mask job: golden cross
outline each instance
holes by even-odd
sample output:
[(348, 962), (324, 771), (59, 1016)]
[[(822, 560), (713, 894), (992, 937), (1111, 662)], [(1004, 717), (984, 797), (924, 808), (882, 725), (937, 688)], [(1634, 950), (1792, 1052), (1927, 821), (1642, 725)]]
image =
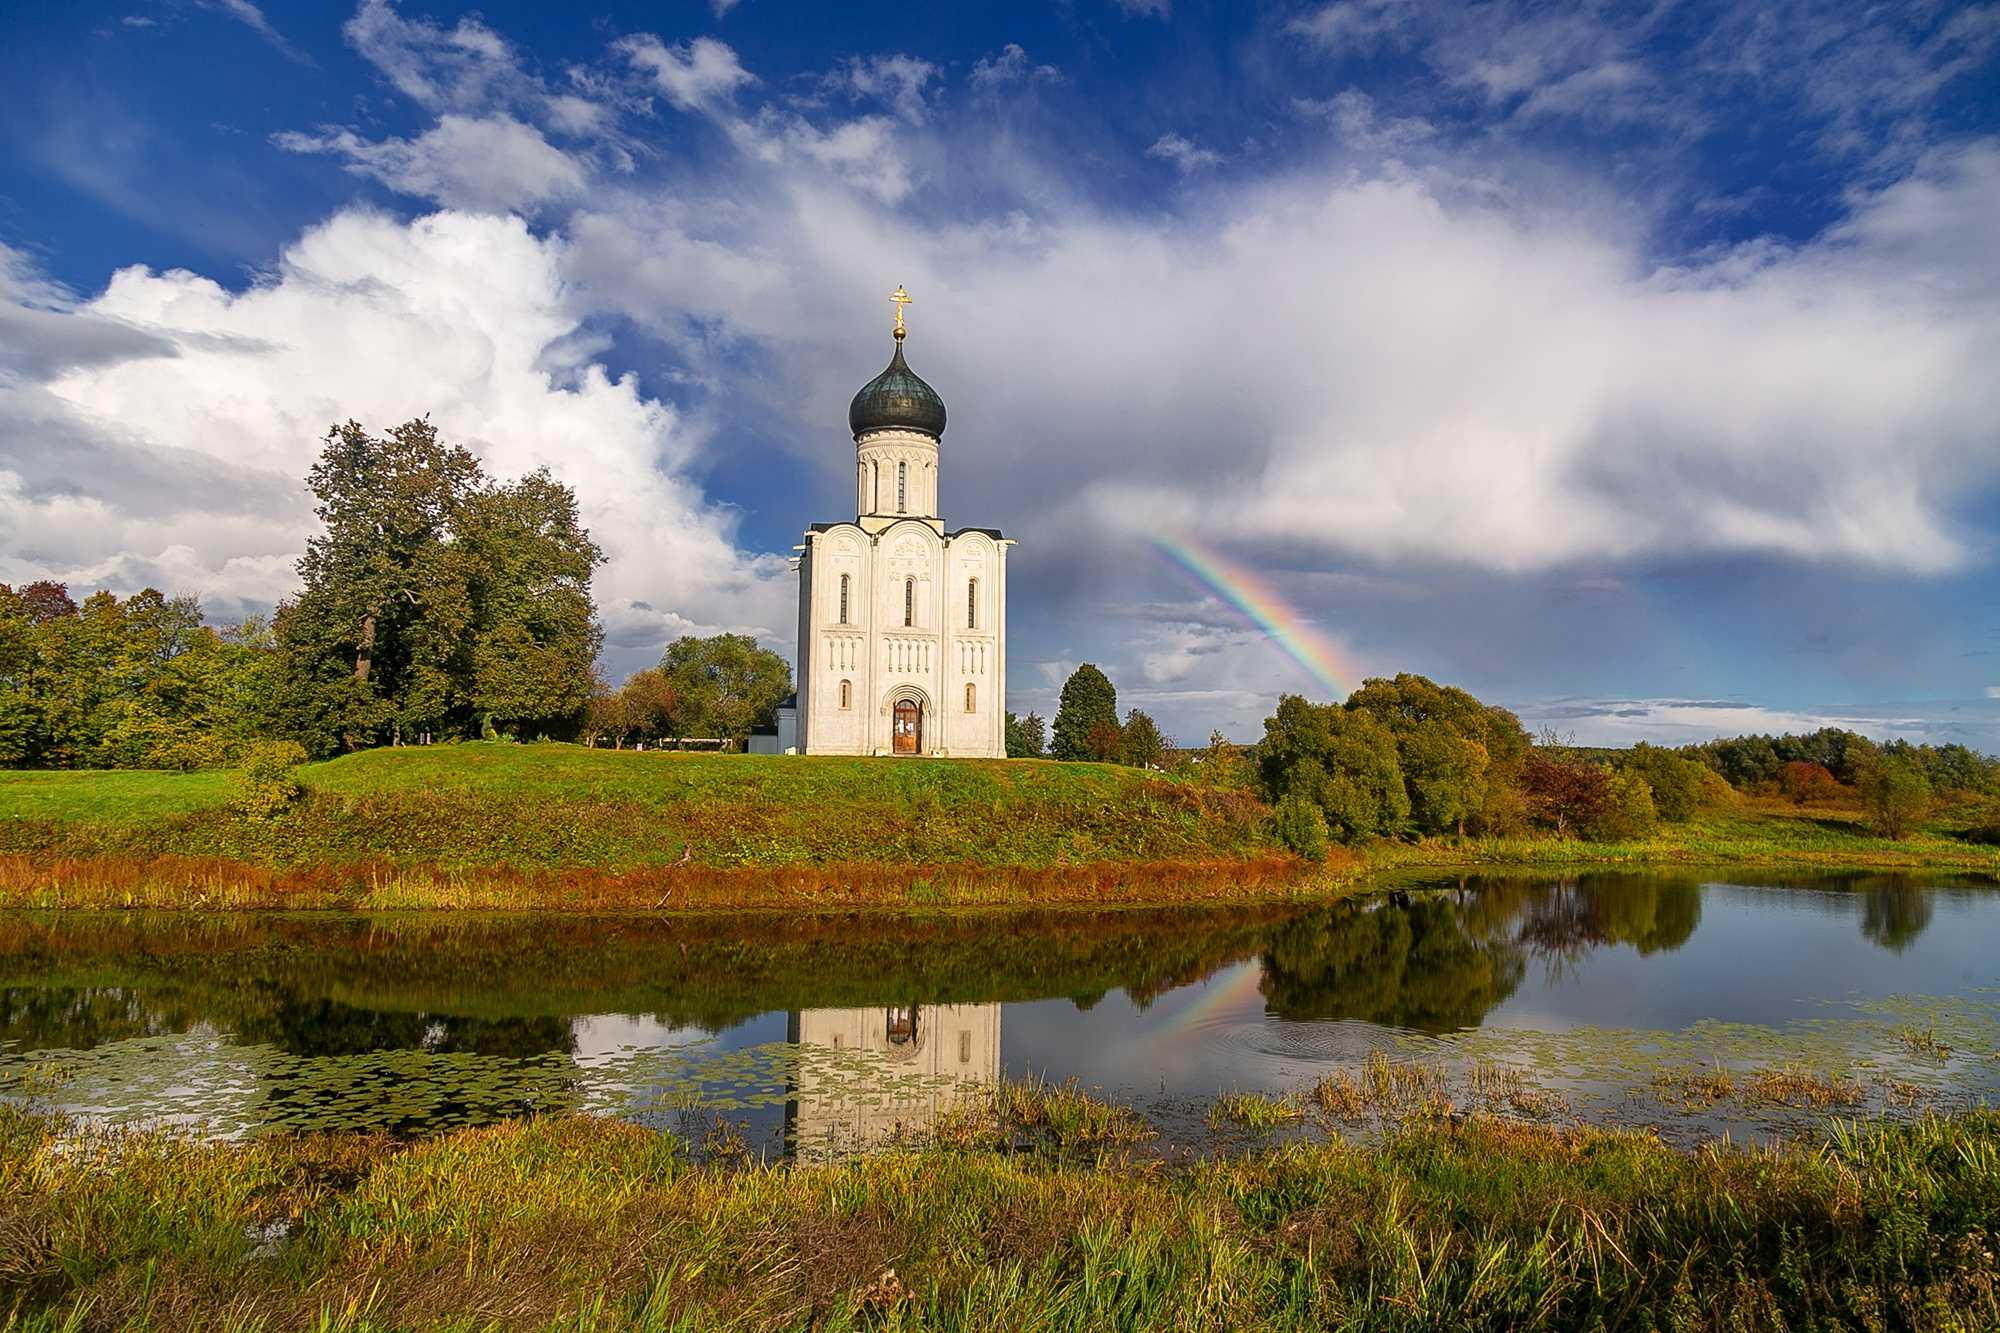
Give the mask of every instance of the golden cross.
[(903, 338), (905, 334), (903, 308), (913, 302), (906, 292), (903, 286), (899, 284), (898, 288), (890, 295), (889, 299), (896, 304), (896, 310), (894, 336), (899, 340)]

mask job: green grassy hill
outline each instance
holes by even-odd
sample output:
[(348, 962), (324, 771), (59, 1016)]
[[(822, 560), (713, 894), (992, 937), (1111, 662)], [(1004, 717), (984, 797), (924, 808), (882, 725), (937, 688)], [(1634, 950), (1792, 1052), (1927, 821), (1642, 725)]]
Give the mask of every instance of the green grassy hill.
[(1247, 795), (1206, 789), (1118, 766), (1027, 761), (968, 761), (655, 753), (484, 743), (372, 750), (304, 768), (307, 796), (291, 814), (269, 822), (239, 816), (232, 808), (233, 778), (225, 773), (0, 772), (0, 851), (77, 855), (156, 854), (220, 856), (277, 866), (365, 860), (447, 867), (624, 869), (689, 861), (711, 867), (868, 863), (1054, 867), (1106, 862), (1204, 859), (1265, 850), (1263, 806)]

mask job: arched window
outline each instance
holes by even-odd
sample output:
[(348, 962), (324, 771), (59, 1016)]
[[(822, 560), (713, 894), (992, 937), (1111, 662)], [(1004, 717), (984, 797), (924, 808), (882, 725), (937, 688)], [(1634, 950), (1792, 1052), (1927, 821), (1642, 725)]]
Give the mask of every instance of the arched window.
[(850, 593), (850, 575), (844, 573), (840, 576), (839, 583), (838, 612), (838, 624), (849, 624)]
[(897, 509), (898, 513), (907, 512), (907, 463), (899, 462), (897, 466)]
[(977, 578), (968, 580), (967, 619), (966, 623), (968, 629), (977, 628), (977, 606), (978, 584)]
[(976, 686), (972, 683), (966, 683), (965, 688), (965, 712), (976, 712)]
[(840, 682), (840, 708), (849, 709), (852, 705), (852, 690), (851, 681), (844, 679)]
[(868, 465), (870, 478), (868, 512), (875, 513), (880, 513), (880, 488), (879, 463), (872, 461)]
[(915, 589), (915, 578), (909, 576), (906, 580), (905, 595), (905, 627), (914, 627)]

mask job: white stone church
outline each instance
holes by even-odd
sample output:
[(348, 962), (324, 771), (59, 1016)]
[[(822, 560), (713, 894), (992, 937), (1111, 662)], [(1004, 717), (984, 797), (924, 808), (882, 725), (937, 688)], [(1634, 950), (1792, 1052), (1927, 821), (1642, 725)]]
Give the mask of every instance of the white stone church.
[(909, 300), (898, 287), (894, 353), (888, 367), (854, 396), (848, 418), (857, 451), (857, 517), (852, 521), (811, 525), (796, 562), (799, 578), (797, 748), (808, 754), (1004, 757), (1006, 558), (1011, 542), (991, 528), (947, 529), (939, 514), (939, 465), (946, 414), (944, 402), (905, 362), (902, 307)]

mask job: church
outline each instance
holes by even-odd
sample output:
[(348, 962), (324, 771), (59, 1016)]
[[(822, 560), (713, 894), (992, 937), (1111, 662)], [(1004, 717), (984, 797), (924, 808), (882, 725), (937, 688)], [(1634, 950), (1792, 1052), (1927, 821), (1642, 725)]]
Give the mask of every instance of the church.
[(900, 285), (890, 298), (896, 305), (893, 355), (886, 369), (860, 389), (851, 402), (848, 424), (856, 447), (856, 518), (810, 526), (795, 562), (799, 578), (797, 746), (805, 754), (1004, 757), (1006, 558), (1011, 543), (993, 528), (947, 529), (939, 513), (939, 476), (946, 409), (941, 397), (906, 363), (904, 310), (910, 299)]

